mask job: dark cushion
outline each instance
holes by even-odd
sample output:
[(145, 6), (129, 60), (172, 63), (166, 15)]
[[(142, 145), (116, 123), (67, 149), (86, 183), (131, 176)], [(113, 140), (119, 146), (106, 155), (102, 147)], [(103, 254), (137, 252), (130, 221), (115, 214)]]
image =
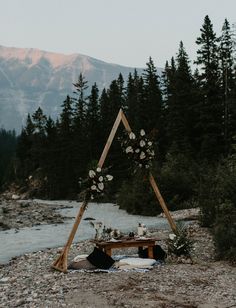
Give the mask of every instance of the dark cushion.
[[(165, 259), (167, 255), (165, 251), (162, 249), (160, 245), (155, 245), (153, 248), (153, 253), (154, 259), (159, 260), (163, 260), (164, 262), (164, 258)], [(147, 248), (143, 250), (141, 249), (139, 249), (138, 253), (140, 258), (148, 258), (148, 250)]]
[(111, 257), (101, 250), (95, 247), (93, 251), (87, 258), (88, 261), (92, 264), (98, 268), (103, 269), (109, 269), (114, 263), (115, 262)]

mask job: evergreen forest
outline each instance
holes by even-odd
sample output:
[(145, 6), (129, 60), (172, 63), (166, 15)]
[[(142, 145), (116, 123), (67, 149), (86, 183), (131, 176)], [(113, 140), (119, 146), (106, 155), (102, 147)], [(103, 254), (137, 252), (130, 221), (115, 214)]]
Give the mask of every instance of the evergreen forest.
[[(157, 75), (157, 70), (151, 56), (141, 76), (135, 70), (129, 75), (128, 80), (124, 80), (121, 74), (106, 88), (99, 92), (96, 82), (89, 89), (86, 77), (79, 73), (78, 79), (74, 84), (74, 92), (68, 95), (61, 104), (61, 113), (55, 121), (39, 107), (33, 114), (29, 115), (20, 135), (16, 137), (14, 132), (0, 131), (0, 186), (3, 190), (13, 181), (24, 191), (31, 190), (31, 196), (54, 199), (77, 199), (82, 190), (80, 183), (88, 174), (88, 170), (96, 165), (120, 108), (124, 111), (134, 132), (144, 129), (155, 142), (155, 158), (152, 170), (162, 194), (170, 210), (195, 207), (201, 207), (201, 219), (204, 226), (212, 227), (219, 250), (219, 257), (235, 255), (236, 221), (236, 84), (236, 40), (230, 24), (226, 18), (220, 34), (216, 34), (209, 16), (206, 16), (196, 41), (198, 49), (196, 58), (192, 67), (182, 40), (179, 45), (177, 54), (166, 62), (161, 76)], [(115, 202), (130, 213), (146, 215), (155, 215), (161, 212), (151, 188), (145, 177), (138, 172), (134, 173), (130, 162), (122, 151), (119, 140), (123, 133), (121, 126), (112, 145), (105, 164), (114, 178), (102, 200)]]

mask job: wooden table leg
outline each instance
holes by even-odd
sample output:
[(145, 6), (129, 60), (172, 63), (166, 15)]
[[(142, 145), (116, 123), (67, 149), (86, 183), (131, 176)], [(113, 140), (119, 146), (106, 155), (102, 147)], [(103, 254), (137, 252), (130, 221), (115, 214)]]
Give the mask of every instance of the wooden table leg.
[(154, 259), (152, 258), (154, 258), (153, 253), (153, 246), (148, 246), (148, 258)]
[(111, 248), (106, 248), (105, 251), (106, 254), (110, 256), (111, 256)]

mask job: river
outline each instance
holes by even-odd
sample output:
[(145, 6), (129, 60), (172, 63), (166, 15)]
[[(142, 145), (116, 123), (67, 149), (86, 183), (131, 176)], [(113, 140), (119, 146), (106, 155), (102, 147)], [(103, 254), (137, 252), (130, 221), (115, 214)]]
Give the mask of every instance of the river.
[[(67, 240), (76, 216), (81, 205), (81, 202), (33, 200), (41, 203), (45, 203), (49, 206), (56, 204), (62, 204), (66, 206), (72, 206), (72, 208), (67, 208), (59, 210), (62, 215), (73, 218), (67, 220), (62, 224), (54, 225), (56, 224), (41, 225), (28, 228), (28, 227), (20, 229), (17, 233), (14, 229), (4, 231), (0, 231), (0, 263), (6, 263), (13, 257), (21, 255), (25, 253), (56, 247), (63, 246)], [(119, 207), (110, 203), (89, 203), (88, 207), (80, 224), (74, 239), (74, 243), (82, 240), (89, 239), (94, 237), (95, 232), (88, 221), (83, 218), (90, 217), (94, 218), (98, 221), (101, 221), (107, 227), (116, 228), (124, 232), (136, 231), (139, 222), (144, 223), (149, 228), (170, 229), (166, 219), (157, 217), (151, 217), (127, 214), (124, 210), (119, 209)]]

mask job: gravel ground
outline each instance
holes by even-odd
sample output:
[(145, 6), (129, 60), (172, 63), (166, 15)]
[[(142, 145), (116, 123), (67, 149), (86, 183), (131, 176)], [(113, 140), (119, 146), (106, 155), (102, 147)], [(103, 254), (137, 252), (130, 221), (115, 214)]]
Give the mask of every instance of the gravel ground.
[[(236, 307), (236, 269), (227, 262), (214, 262), (214, 247), (211, 235), (208, 230), (203, 228), (195, 221), (189, 225), (189, 231), (195, 242), (195, 250), (193, 256), (193, 265), (183, 258), (175, 259), (168, 257), (165, 264), (156, 266), (151, 270), (145, 273), (135, 272), (87, 273), (72, 271), (65, 274), (52, 270), (50, 266), (61, 248), (49, 249), (28, 254), (15, 258), (8, 264), (1, 267), (0, 278), (0, 307), (80, 307), (84, 308), (131, 307), (185, 307), (189, 308), (196, 307), (206, 308), (223, 307)], [(93, 245), (88, 240), (76, 244), (72, 247), (69, 256), (70, 260), (78, 254), (90, 253), (93, 249)], [(160, 245), (165, 249), (165, 239), (168, 235), (167, 231), (158, 231), (153, 230), (152, 235), (161, 239)], [(126, 254), (131, 255), (137, 252), (133, 249), (114, 250), (115, 254)]]

